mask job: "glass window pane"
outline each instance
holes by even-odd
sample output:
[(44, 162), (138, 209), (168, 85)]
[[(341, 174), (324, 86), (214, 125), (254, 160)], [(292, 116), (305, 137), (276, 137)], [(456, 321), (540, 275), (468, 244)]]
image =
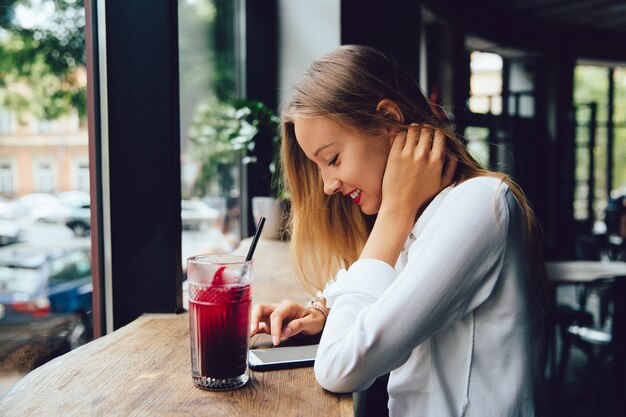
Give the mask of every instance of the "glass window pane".
[(588, 195), (589, 189), (588, 184), (589, 162), (589, 152), (587, 146), (578, 146), (576, 149), (575, 159), (576, 157), (575, 178), (574, 205), (574, 217), (579, 220), (584, 220), (589, 217), (588, 208)]
[(472, 156), (485, 168), (489, 168), (489, 128), (473, 127), (470, 126), (465, 129), (464, 136), (467, 141), (467, 148)]
[(220, 252), (229, 252), (235, 248), (240, 238), (240, 206), (241, 196), (240, 183), (241, 163), (246, 151), (236, 140), (241, 133), (240, 116), (233, 101), (237, 98), (235, 59), (236, 55), (235, 14), (237, 1), (231, 0), (179, 0), (179, 51), (180, 89), (182, 209), (181, 215), (183, 227), (182, 246), (182, 260), (199, 253)]
[(608, 78), (609, 70), (607, 66), (584, 65), (576, 65), (574, 73), (574, 80), (575, 84), (574, 91), (574, 99), (576, 104), (583, 103), (596, 102), (598, 106), (598, 113), (597, 118), (600, 123), (606, 123), (607, 119), (608, 99)]
[[(575, 217), (579, 219), (586, 219), (591, 217), (592, 222), (602, 221), (608, 197), (606, 186), (607, 182), (607, 140), (609, 68), (605, 66), (593, 65), (576, 65), (574, 75), (574, 99), (577, 110), (576, 115), (576, 141), (577, 145), (576, 160), (576, 185), (574, 204)], [(595, 146), (592, 151), (594, 167), (593, 213), (587, 213), (587, 204), (589, 171), (589, 124), (591, 120), (590, 103), (597, 105), (595, 137)]]
[(617, 67), (614, 72), (615, 92), (614, 121), (615, 131), (614, 130), (613, 179), (614, 189), (619, 193), (626, 194), (626, 101), (626, 67)]
[(497, 54), (474, 51), (470, 56), (470, 67), (471, 71), (470, 80), (470, 91), (469, 109), (474, 113), (483, 113), (500, 114), (502, 107), (502, 70), (503, 62), (501, 57)]
[(594, 212), (594, 219), (599, 220), (604, 219), (604, 210), (608, 197), (606, 188), (607, 178), (607, 129), (606, 124), (597, 126), (596, 131), (596, 145), (593, 152), (595, 163), (595, 173)]
[[(86, 115), (86, 91), (83, 2), (62, 0), (12, 0), (0, 6), (0, 196), (0, 327), (0, 364), (0, 392), (33, 367), (65, 352), (77, 340), (68, 339), (75, 329), (82, 330), (81, 321), (85, 323), (85, 332), (78, 340), (87, 341), (92, 326), (90, 316), (83, 313), (91, 310), (91, 292), (84, 283), (81, 292), (70, 285), (56, 291), (51, 291), (55, 257), (77, 257), (76, 251), (89, 252), (91, 243), (88, 236), (76, 236), (65, 223), (82, 204), (89, 204), (89, 160)], [(89, 279), (91, 265), (80, 264), (80, 273)], [(21, 362), (5, 360), (27, 356), (31, 359)], [(24, 355), (18, 351), (26, 346), (31, 348)], [(48, 352), (45, 357), (38, 357), (36, 352)], [(46, 345), (39, 350), (38, 344)]]

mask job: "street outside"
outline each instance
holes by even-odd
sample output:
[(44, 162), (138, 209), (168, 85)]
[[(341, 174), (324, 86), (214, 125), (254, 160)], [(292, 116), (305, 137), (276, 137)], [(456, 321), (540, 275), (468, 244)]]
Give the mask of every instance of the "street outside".
[[(26, 325), (10, 326), (4, 324), (0, 326), (0, 394), (26, 373), (46, 360), (52, 359), (55, 355), (65, 353), (54, 340), (58, 339), (56, 333), (69, 331), (67, 327), (72, 325), (72, 316), (52, 317), (34, 321)], [(91, 237), (76, 237), (72, 230), (60, 223), (51, 224), (35, 222), (27, 218), (19, 218), (14, 221), (22, 227), (24, 233), (21, 242), (0, 247), (0, 258), (11, 258), (18, 248), (62, 249), (90, 245)], [(232, 251), (237, 243), (236, 238), (224, 235), (219, 229), (213, 226), (208, 226), (195, 230), (184, 230), (182, 234), (182, 259), (184, 264), (189, 256), (201, 253), (209, 253), (228, 252)], [(21, 355), (15, 353), (18, 348), (22, 351), (27, 352), (31, 357), (14, 357)], [(36, 350), (45, 358), (32, 357)], [(45, 353), (41, 353), (41, 345), (47, 349)]]
[[(33, 222), (26, 219), (16, 220), (23, 228), (25, 232), (22, 242), (15, 244), (0, 247), (0, 257), (7, 256), (19, 246), (24, 246), (47, 249), (54, 248), (68, 248), (88, 244), (92, 241), (90, 237), (76, 237), (70, 229), (62, 224), (49, 224)], [(182, 255), (183, 263), (189, 256), (204, 253), (231, 252), (237, 243), (237, 238), (224, 235), (221, 231), (214, 227), (198, 230), (183, 230), (182, 237)]]

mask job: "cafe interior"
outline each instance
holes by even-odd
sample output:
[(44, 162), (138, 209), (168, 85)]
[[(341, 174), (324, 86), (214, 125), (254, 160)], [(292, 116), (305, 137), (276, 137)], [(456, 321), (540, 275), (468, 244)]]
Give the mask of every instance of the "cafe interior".
[[(229, 22), (230, 37), (216, 37), (215, 48), (232, 48), (236, 73), (234, 84), (238, 97), (260, 101), (277, 113), (295, 81), (313, 59), (343, 44), (367, 44), (391, 55), (409, 69), (430, 101), (477, 152), (486, 167), (509, 174), (527, 194), (541, 227), (543, 250), (553, 305), (546, 313), (548, 327), (544, 399), (551, 416), (623, 416), (626, 387), (626, 206), (626, 177), (620, 175), (626, 149), (626, 104), (626, 77), (619, 78), (626, 67), (626, 4), (619, 0), (389, 0), (382, 2), (347, 0), (214, 0), (211, 11)], [(283, 377), (254, 373), (249, 387), (236, 394), (206, 393), (184, 385), (189, 378), (187, 322), (184, 305), (180, 215), (182, 125), (188, 118), (180, 87), (190, 75), (181, 70), (180, 11), (176, 1), (112, 2), (85, 0), (85, 21), (91, 208), (94, 340), (36, 369), (0, 397), (0, 415), (34, 415), (195, 415), (198, 407), (213, 407), (211, 415), (385, 415), (386, 393), (376, 385), (362, 398), (330, 395), (317, 386), (313, 392), (300, 390), (316, 384), (310, 370), (288, 370)], [(270, 129), (260, 128), (252, 155), (257, 163), (240, 167), (242, 247), (254, 233), (256, 221), (252, 214), (252, 197), (272, 195), (270, 167), (276, 153)], [(257, 274), (267, 273), (267, 284), (255, 294), (255, 301), (278, 302), (284, 297), (309, 299), (294, 273), (283, 272), (293, 283), (271, 278), (274, 263), (289, 263), (288, 238), (259, 241)], [(577, 98), (578, 68), (582, 66), (602, 68), (606, 89), (594, 101)], [(495, 74), (495, 87), (483, 88), (479, 63), (496, 63), (482, 73)], [(181, 378), (170, 375), (179, 372), (169, 357), (181, 357)]]

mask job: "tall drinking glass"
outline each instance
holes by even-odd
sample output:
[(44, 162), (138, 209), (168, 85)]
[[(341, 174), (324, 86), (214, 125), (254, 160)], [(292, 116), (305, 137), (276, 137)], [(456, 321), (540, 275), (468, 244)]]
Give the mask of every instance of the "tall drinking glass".
[(252, 261), (245, 261), (245, 257), (233, 255), (201, 255), (188, 258), (187, 269), (191, 349), (192, 377), (195, 385), (200, 388), (210, 390), (226, 390), (241, 387), (248, 381), (248, 352), (251, 300), (250, 288), (252, 277)]

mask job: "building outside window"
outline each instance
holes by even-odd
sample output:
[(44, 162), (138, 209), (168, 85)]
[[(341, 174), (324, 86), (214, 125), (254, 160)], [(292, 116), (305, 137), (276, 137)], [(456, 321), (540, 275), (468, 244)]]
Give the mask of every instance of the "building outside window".
[(6, 108), (0, 106), (0, 134), (7, 134), (11, 133), (12, 129), (12, 116), (10, 111)]
[(89, 176), (89, 166), (88, 161), (79, 161), (75, 163), (74, 168), (73, 182), (75, 191), (76, 190), (88, 192), (90, 187)]
[(11, 161), (0, 160), (0, 195), (11, 197), (14, 192), (15, 174), (15, 170), (14, 165)]
[(43, 159), (36, 162), (34, 166), (34, 174), (33, 172), (34, 179), (35, 191), (40, 192), (47, 193), (51, 193), (55, 191), (55, 184), (56, 180), (55, 171), (55, 165), (53, 160), (49, 159)]

